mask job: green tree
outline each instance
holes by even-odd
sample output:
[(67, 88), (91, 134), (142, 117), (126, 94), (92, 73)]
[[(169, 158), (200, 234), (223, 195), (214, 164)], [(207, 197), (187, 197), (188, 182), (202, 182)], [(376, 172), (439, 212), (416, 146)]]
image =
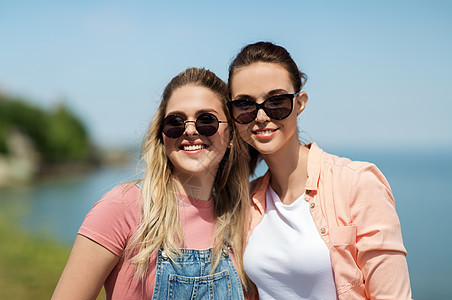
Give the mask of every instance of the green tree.
[(88, 137), (87, 131), (81, 122), (73, 116), (65, 106), (60, 105), (48, 115), (47, 122), (46, 138), (47, 142), (49, 158), (56, 161), (65, 160), (80, 160), (85, 159), (88, 157), (90, 149), (90, 143)]
[(30, 104), (22, 99), (10, 97), (0, 93), (0, 153), (10, 153), (6, 141), (9, 132), (14, 129), (18, 130), (29, 137), (34, 143), (44, 162), (50, 162), (77, 161), (89, 159), (91, 146), (88, 133), (84, 125), (64, 104), (60, 104), (57, 108), (49, 112)]

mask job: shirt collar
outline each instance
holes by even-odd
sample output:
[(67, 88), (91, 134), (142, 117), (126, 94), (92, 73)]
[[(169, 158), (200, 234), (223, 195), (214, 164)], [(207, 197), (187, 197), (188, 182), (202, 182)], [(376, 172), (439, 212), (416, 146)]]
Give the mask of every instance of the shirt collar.
[(308, 156), (308, 162), (307, 169), (308, 177), (306, 183), (305, 189), (312, 191), (317, 191), (320, 174), (320, 169), (323, 150), (319, 148), (317, 144), (314, 142), (306, 146), (310, 149)]
[[(305, 189), (310, 193), (313, 191), (317, 191), (319, 182), (321, 161), (322, 157), (323, 151), (315, 142), (312, 143), (305, 146), (310, 149), (308, 156), (308, 160), (307, 169), (308, 177), (306, 183)], [(262, 214), (265, 212), (265, 202), (266, 190), (268, 186), (270, 179), (270, 173), (271, 172), (267, 171), (264, 176), (257, 179), (252, 183), (251, 187), (254, 192), (251, 195), (252, 201), (258, 208)]]

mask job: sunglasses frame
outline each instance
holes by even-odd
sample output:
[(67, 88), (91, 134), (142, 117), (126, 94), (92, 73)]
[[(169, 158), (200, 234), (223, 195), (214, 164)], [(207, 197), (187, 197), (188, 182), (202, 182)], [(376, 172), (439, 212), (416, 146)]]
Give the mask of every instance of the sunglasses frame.
[[(166, 136), (171, 139), (175, 139), (178, 138), (183, 135), (186, 129), (186, 124), (189, 123), (194, 123), (196, 130), (199, 134), (203, 136), (208, 137), (215, 135), (218, 131), (220, 123), (230, 123), (227, 121), (221, 121), (212, 113), (208, 112), (204, 112), (204, 113), (199, 114), (196, 119), (197, 120), (185, 120), (180, 116), (176, 114), (170, 114), (165, 117), (162, 122), (161, 128), (161, 132)], [(164, 126), (165, 122), (169, 117), (174, 117), (178, 118), (183, 121), (184, 127), (184, 128), (180, 135), (176, 137), (172, 137), (167, 135), (164, 130)], [(216, 120), (217, 123), (215, 132), (213, 134), (207, 135), (200, 133), (197, 122), (202, 115), (208, 115), (213, 117), (213, 120)]]
[[(229, 101), (227, 103), (228, 109), (230, 113), (230, 114), (234, 121), (240, 124), (248, 124), (255, 120), (260, 109), (264, 110), (264, 111), (269, 118), (275, 120), (282, 120), (286, 118), (292, 113), (293, 109), (293, 100), (301, 91), (298, 92), (293, 94), (282, 94), (271, 96), (266, 99), (261, 103), (259, 104), (254, 101), (247, 99), (240, 99)], [(265, 108), (265, 103), (269, 100), (273, 99), (271, 98), (282, 97), (280, 96), (285, 96), (289, 98), (291, 103), (291, 107), (289, 112), (286, 117), (279, 118), (275, 118), (271, 117), (266, 107)], [(256, 107), (255, 114), (253, 118), (248, 122), (244, 122), (238, 121), (235, 117), (233, 113), (233, 103), (239, 101), (247, 101), (251, 103)]]

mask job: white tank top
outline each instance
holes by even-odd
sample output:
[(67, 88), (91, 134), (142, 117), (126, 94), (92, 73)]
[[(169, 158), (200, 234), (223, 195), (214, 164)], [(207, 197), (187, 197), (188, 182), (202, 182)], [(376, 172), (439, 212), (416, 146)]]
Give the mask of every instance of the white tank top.
[(320, 236), (317, 230), (309, 209), (309, 204), (302, 195), (290, 205), (283, 205), (278, 196), (269, 185), (266, 194), (266, 211), (262, 220), (254, 230), (250, 238), (244, 254), (244, 266), (247, 273), (257, 287), (260, 299), (328, 299), (337, 299), (336, 291), (328, 247)]

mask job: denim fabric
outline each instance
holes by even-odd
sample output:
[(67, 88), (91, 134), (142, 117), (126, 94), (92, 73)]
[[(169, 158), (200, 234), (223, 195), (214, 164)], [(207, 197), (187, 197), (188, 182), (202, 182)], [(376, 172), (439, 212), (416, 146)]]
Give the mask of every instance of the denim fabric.
[(224, 251), (219, 264), (214, 273), (210, 274), (212, 269), (211, 258), (212, 248), (200, 250), (188, 249), (181, 249), (182, 255), (177, 257), (174, 263), (169, 259), (165, 252), (160, 249), (157, 256), (157, 266), (155, 286), (152, 299), (212, 299), (219, 300), (227, 299), (229, 300), (244, 299), (241, 283), (227, 250)]

